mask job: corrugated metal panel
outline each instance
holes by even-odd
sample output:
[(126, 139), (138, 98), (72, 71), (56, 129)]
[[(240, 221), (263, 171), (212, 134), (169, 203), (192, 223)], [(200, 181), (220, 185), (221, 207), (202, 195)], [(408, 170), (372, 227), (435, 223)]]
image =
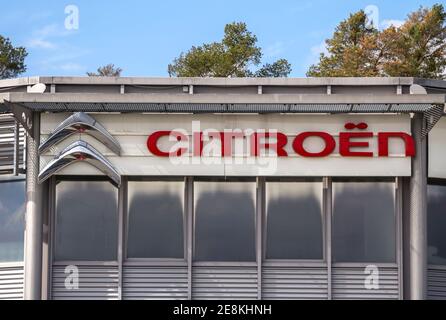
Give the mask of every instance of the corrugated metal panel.
[(393, 104), (390, 111), (393, 112), (423, 112), (431, 108), (433, 106), (430, 104)]
[(4, 265), (0, 264), (0, 300), (22, 300), (24, 292), (24, 272), (23, 263), (8, 263)]
[(290, 106), (291, 105), (285, 104), (231, 104), (229, 105), (228, 106), (228, 112), (241, 113), (284, 113), (289, 112)]
[(149, 104), (145, 104), (131, 103), (123, 104), (107, 103), (109, 104), (104, 104), (104, 109), (107, 111), (113, 112), (120, 109), (125, 109), (129, 112), (165, 112), (165, 106), (162, 104), (155, 104), (157, 103)]
[(167, 103), (165, 112), (181, 112), (202, 113), (215, 113), (226, 112), (227, 108), (225, 104), (168, 104)]
[(57, 300), (109, 300), (118, 299), (118, 265), (106, 265), (98, 263), (97, 265), (89, 263), (87, 264), (78, 263), (74, 264), (79, 270), (79, 289), (67, 289), (65, 286), (65, 281), (69, 273), (65, 273), (65, 269), (68, 265), (53, 265), (52, 272), (52, 286), (51, 290), (52, 294), (52, 299)]
[[(0, 174), (9, 174), (13, 173), (14, 169), (14, 165), (15, 137), (15, 131), (16, 123), (12, 115), (8, 114), (3, 114), (5, 115), (0, 115)], [(23, 169), (24, 167), (23, 163), (24, 157), (25, 136), (25, 132), (23, 127), (19, 126), (19, 168)]]
[(365, 286), (365, 281), (368, 274), (364, 273), (364, 267), (332, 267), (332, 297), (337, 300), (344, 299), (350, 300), (365, 299), (399, 299), (399, 290), (398, 267), (385, 267), (377, 265), (379, 269), (379, 289), (367, 289)]
[(350, 111), (352, 107), (350, 104), (295, 104), (290, 106), (290, 112), (301, 113), (323, 113), (327, 112), (334, 113), (350, 112)]
[(48, 102), (44, 103), (38, 102), (34, 102), (36, 103), (26, 103), (22, 104), (36, 111), (68, 111), (68, 110), (65, 103), (60, 103)]
[(328, 287), (327, 266), (322, 266), (320, 267), (263, 267), (262, 272), (262, 299), (317, 299), (319, 300), (328, 298)]
[(217, 300), (246, 300), (257, 299), (257, 285), (257, 267), (253, 266), (217, 266), (213, 267), (209, 266), (194, 266), (192, 269), (192, 299)]
[(442, 266), (428, 265), (428, 299), (435, 300), (446, 300), (446, 266)]
[(176, 299), (188, 299), (188, 271), (187, 266), (140, 266), (124, 265), (123, 270), (123, 299), (129, 300), (133, 299), (142, 300), (147, 300)]
[(65, 105), (67, 109), (74, 112), (81, 111), (92, 111), (90, 112), (97, 111), (105, 111), (105, 109), (102, 103), (67, 103)]
[(391, 106), (390, 104), (354, 104), (352, 110), (352, 112), (369, 112), (373, 113), (382, 112), (388, 112)]

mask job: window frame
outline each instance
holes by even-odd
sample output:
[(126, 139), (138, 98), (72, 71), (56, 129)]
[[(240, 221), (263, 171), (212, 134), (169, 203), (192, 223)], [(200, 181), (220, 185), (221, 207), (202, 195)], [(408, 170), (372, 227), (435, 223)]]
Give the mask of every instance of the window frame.
[(57, 185), (62, 182), (68, 181), (89, 182), (108, 182), (114, 185), (109, 178), (104, 176), (90, 175), (57, 175), (49, 179), (49, 191), (48, 195), (49, 199), (48, 204), (49, 208), (50, 233), (51, 231), (50, 240), (50, 254), (49, 260), (51, 261), (50, 265), (62, 265), (83, 263), (81, 265), (114, 265), (119, 263), (120, 257), (120, 242), (119, 240), (121, 212), (120, 207), (122, 199), (121, 198), (120, 188), (114, 186), (118, 194), (117, 199), (117, 245), (116, 260), (56, 260), (56, 238), (57, 226), (56, 222), (57, 210), (56, 206), (57, 190)]
[[(428, 189), (430, 185), (437, 186), (441, 186), (446, 188), (446, 179), (440, 178), (428, 178), (427, 181), (427, 189)], [(446, 269), (446, 264), (434, 264), (429, 262), (429, 255), (427, 255), (427, 265)], [(429, 219), (428, 201), (428, 197), (427, 196), (426, 203), (427, 208), (426, 211), (427, 219)], [(428, 222), (426, 228), (427, 235), (429, 231), (428, 228)], [(426, 239), (428, 245), (428, 235), (427, 236), (426, 234), (427, 241)]]
[[(190, 213), (192, 217), (192, 224), (191, 231), (192, 235), (191, 252), (192, 250), (191, 259), (191, 264), (194, 266), (232, 266), (236, 265), (243, 266), (257, 266), (258, 262), (257, 258), (259, 249), (257, 239), (259, 230), (258, 229), (258, 221), (259, 217), (258, 215), (259, 199), (257, 191), (258, 185), (258, 177), (240, 176), (229, 177), (227, 176), (194, 176), (192, 179), (192, 212)], [(218, 182), (222, 183), (227, 182), (233, 182), (252, 183), (256, 184), (256, 189), (254, 209), (254, 257), (254, 261), (226, 261), (204, 260), (195, 260), (196, 244), (196, 233), (195, 223), (196, 219), (195, 200), (195, 182)]]
[[(334, 262), (334, 247), (331, 248), (332, 256), (331, 258), (333, 266), (341, 267), (344, 266), (366, 266), (371, 264), (381, 266), (389, 266), (402, 268), (402, 190), (402, 183), (401, 178), (397, 177), (332, 177), (332, 184), (341, 182), (342, 183), (351, 182), (356, 183), (360, 182), (373, 183), (385, 182), (392, 183), (394, 187), (393, 189), (394, 203), (394, 229), (395, 241), (394, 256), (395, 258), (393, 262), (380, 262), (376, 261), (356, 262), (350, 262), (346, 261), (338, 262)], [(334, 223), (334, 194), (332, 186), (331, 213), (331, 223), (332, 227), (331, 238), (331, 243), (333, 243), (334, 229), (333, 227)]]
[[(157, 262), (168, 263), (170, 262), (175, 263), (187, 263), (187, 241), (188, 237), (187, 222), (188, 213), (187, 206), (188, 206), (187, 199), (187, 184), (186, 177), (168, 176), (144, 176), (138, 177), (130, 176), (125, 179), (122, 182), (121, 188), (124, 188), (124, 196), (122, 200), (123, 213), (122, 230), (123, 234), (122, 249), (122, 253), (123, 261), (137, 265), (138, 264), (146, 265), (152, 263), (156, 264)], [(129, 214), (128, 207), (128, 182), (170, 182), (168, 181), (179, 182), (183, 182), (183, 258), (158, 258), (136, 257), (128, 257), (128, 236), (129, 232), (128, 225)]]
[(8, 175), (4, 176), (0, 176), (0, 184), (5, 183), (23, 182), (25, 183), (24, 190), (24, 197), (25, 213), (23, 229), (23, 256), (21, 260), (13, 261), (3, 261), (5, 262), (0, 261), (0, 266), (5, 266), (12, 265), (23, 264), (25, 260), (25, 250), (26, 242), (25, 244), (26, 220), (26, 201), (27, 203), (26, 196), (27, 191), (26, 184), (26, 175), (22, 174), (15, 176)]
[[(268, 177), (263, 181), (264, 189), (262, 200), (263, 203), (262, 208), (262, 251), (262, 260), (264, 264), (279, 265), (296, 265), (318, 264), (327, 262), (327, 211), (326, 200), (328, 189), (326, 186), (326, 179), (322, 177)], [(266, 199), (267, 201), (266, 186), (268, 182), (278, 183), (276, 182), (293, 183), (321, 183), (321, 211), (322, 255), (322, 259), (270, 259), (266, 258), (268, 229)]]
[[(395, 240), (396, 259), (395, 263), (374, 263), (380, 265), (385, 265), (402, 267), (402, 210), (402, 181), (401, 177), (286, 177), (243, 176), (239, 177), (207, 176), (123, 176), (121, 187), (117, 188), (118, 194), (118, 251), (117, 260), (107, 261), (97, 261), (97, 263), (124, 263), (139, 265), (158, 265), (162, 264), (175, 265), (188, 265), (190, 259), (190, 264), (194, 266), (240, 265), (285, 266), (316, 265), (351, 266), (366, 265), (366, 263), (352, 262), (332, 262), (333, 253), (331, 248), (333, 215), (332, 182), (393, 182), (395, 187)], [(255, 209), (255, 247), (257, 260), (253, 262), (195, 261), (193, 257), (195, 250), (195, 229), (194, 184), (201, 181), (230, 182), (249, 182), (256, 183), (257, 191)], [(266, 210), (266, 182), (322, 182), (322, 191), (323, 259), (266, 259), (266, 239), (267, 235)], [(127, 258), (127, 223), (128, 215), (127, 190), (128, 185), (127, 181), (184, 181), (183, 238), (184, 258)], [(55, 227), (55, 186), (62, 181), (110, 181), (107, 177), (90, 175), (77, 176), (73, 175), (67, 176), (60, 175), (50, 179), (49, 196), (49, 204), (51, 239), (50, 244), (50, 260), (53, 265), (62, 264), (77, 261), (58, 261), (54, 259)], [(19, 181), (25, 178), (18, 178)]]

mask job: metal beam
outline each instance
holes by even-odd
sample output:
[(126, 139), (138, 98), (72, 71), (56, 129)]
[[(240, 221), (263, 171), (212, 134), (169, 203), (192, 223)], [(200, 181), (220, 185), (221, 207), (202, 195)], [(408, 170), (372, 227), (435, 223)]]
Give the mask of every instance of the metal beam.
[(11, 103), (7, 101), (2, 102), (6, 105), (13, 114), (16, 120), (17, 121), (21, 124), (27, 133), (27, 134), (33, 138), (34, 138), (33, 121), (33, 113), (32, 109), (26, 107), (20, 104), (15, 103)]
[(348, 94), (261, 94), (202, 94), (186, 95), (182, 94), (132, 93), (125, 94), (103, 93), (59, 93), (55, 94), (45, 93), (31, 93), (11, 92), (8, 96), (9, 102), (25, 104), (30, 103), (59, 103), (62, 111), (64, 108), (64, 103), (95, 103), (100, 104), (107, 103), (111, 104), (160, 103), (188, 103), (197, 104), (201, 103), (208, 104), (214, 103), (233, 104), (335, 104), (341, 103), (354, 104), (375, 104), (380, 103), (403, 104), (445, 104), (446, 94), (400, 95), (370, 95)]
[(27, 164), (26, 187), (25, 246), (25, 266), (24, 271), (25, 275), (24, 284), (24, 298), (27, 300), (41, 300), (42, 276), (42, 245), (43, 223), (43, 212), (42, 185), (38, 184), (39, 166), (39, 162), (38, 149), (40, 137), (40, 114), (35, 112), (32, 116), (32, 125), (33, 137), (29, 136), (27, 140)]

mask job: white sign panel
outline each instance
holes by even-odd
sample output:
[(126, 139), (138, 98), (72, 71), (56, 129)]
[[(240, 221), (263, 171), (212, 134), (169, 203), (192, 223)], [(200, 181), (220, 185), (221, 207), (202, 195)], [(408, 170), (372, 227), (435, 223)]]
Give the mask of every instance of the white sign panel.
[[(140, 176), (345, 176), (409, 176), (411, 172), (411, 156), (415, 152), (410, 132), (410, 117), (406, 115), (318, 115), (268, 114), (264, 115), (246, 114), (205, 114), (199, 115), (177, 114), (89, 114), (96, 120), (118, 141), (121, 147), (121, 155), (117, 155), (100, 142), (82, 130), (54, 146), (41, 156), (41, 169), (70, 144), (78, 140), (85, 140), (107, 159), (121, 175)], [(41, 133), (43, 142), (59, 124), (72, 114), (42, 114)], [(66, 175), (100, 175), (100, 171), (88, 164), (79, 161), (57, 172)]]
[(434, 127), (429, 133), (428, 160), (428, 176), (431, 178), (446, 178), (446, 119), (444, 116)]

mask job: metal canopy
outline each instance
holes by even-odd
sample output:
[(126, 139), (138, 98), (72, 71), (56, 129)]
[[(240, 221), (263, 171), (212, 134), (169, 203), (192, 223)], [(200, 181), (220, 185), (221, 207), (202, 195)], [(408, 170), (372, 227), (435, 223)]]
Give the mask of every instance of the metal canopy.
[(209, 104), (175, 103), (171, 104), (165, 103), (31, 103), (22, 104), (27, 108), (34, 111), (43, 112), (76, 112), (80, 111), (89, 112), (135, 112), (158, 113), (400, 113), (423, 112), (430, 110), (434, 105), (430, 104), (343, 104), (251, 104), (247, 103), (231, 104)]
[(358, 112), (393, 113), (426, 112), (436, 105), (445, 105), (446, 98), (444, 94), (385, 95), (355, 94), (335, 94), (331, 95), (323, 94), (195, 94), (186, 95), (178, 94), (126, 94), (104, 93), (43, 93), (41, 94), (12, 92), (0, 95), (0, 103), (7, 105), (9, 103), (24, 107), (32, 111), (43, 112), (153, 112), (158, 113), (163, 112), (212, 113), (352, 113)]

